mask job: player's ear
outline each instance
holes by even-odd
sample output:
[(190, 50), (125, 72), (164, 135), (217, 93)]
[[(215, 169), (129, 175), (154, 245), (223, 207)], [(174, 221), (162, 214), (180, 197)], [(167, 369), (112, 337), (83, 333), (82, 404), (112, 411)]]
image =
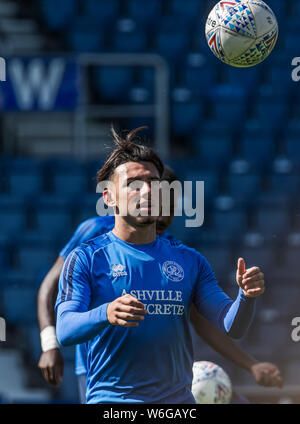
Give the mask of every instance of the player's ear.
[(113, 191), (106, 188), (103, 192), (103, 198), (104, 202), (108, 207), (112, 207), (112, 208), (116, 206), (116, 202), (115, 193)]

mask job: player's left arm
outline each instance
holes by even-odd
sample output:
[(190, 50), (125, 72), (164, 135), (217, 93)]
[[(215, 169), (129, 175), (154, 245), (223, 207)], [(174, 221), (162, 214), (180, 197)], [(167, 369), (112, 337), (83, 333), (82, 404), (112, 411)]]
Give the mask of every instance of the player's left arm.
[(237, 283), (240, 287), (237, 297), (234, 302), (229, 296), (227, 296), (218, 284), (210, 265), (203, 256), (199, 266), (199, 270), (198, 281), (195, 288), (194, 301), (198, 311), (216, 326), (233, 338), (241, 338), (247, 331), (252, 321), (255, 310), (255, 298), (264, 292), (264, 277), (259, 268), (255, 267), (246, 270), (245, 262), (241, 257), (238, 262), (237, 277)]
[(194, 305), (192, 305), (190, 318), (197, 335), (201, 337), (205, 342), (217, 352), (234, 363), (238, 367), (242, 368), (251, 373), (257, 384), (268, 387), (282, 387), (283, 382), (280, 370), (276, 365), (269, 363), (264, 363), (260, 362), (252, 356), (251, 356), (237, 345), (233, 340), (212, 324), (200, 314), (197, 311)]

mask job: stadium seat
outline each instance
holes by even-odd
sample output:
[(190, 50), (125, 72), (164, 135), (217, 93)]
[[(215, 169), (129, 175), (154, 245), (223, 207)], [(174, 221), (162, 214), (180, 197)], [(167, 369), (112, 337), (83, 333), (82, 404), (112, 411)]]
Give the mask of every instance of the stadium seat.
[(183, 77), (185, 85), (197, 95), (206, 94), (210, 90), (210, 86), (216, 81), (216, 68), (208, 66), (205, 62), (203, 65), (195, 66), (188, 65), (184, 68), (183, 73)]
[(147, 0), (147, 2), (142, 2), (139, 0), (128, 0), (128, 8), (129, 16), (134, 20), (145, 25), (156, 24), (160, 17), (162, 12), (162, 2), (159, 0)]
[(216, 210), (212, 211), (212, 225), (215, 230), (220, 233), (230, 241), (238, 241), (244, 234), (247, 230), (247, 214), (242, 210), (235, 209), (226, 211)]
[(98, 67), (95, 74), (96, 80), (96, 89), (101, 99), (105, 101), (123, 101), (127, 99), (130, 88), (133, 82), (133, 72), (132, 68), (128, 67)]
[(270, 181), (271, 189), (275, 192), (284, 193), (291, 196), (295, 195), (298, 191), (300, 186), (300, 176), (293, 172), (289, 173), (275, 173), (274, 171), (270, 177)]
[(290, 226), (290, 218), (288, 210), (285, 208), (275, 210), (271, 208), (264, 207), (257, 211), (256, 215), (257, 221), (257, 227), (260, 232), (264, 235), (268, 237), (276, 237), (281, 236), (289, 232)]
[(202, 2), (198, 0), (189, 0), (188, 2), (184, 0), (172, 0), (171, 3), (171, 13), (172, 13), (179, 16), (180, 18), (184, 18), (190, 21), (194, 21), (196, 20), (198, 21), (201, 16), (203, 12), (203, 2)]
[(224, 280), (227, 274), (228, 274), (235, 269), (235, 264), (233, 258), (231, 249), (227, 246), (223, 247), (215, 246), (210, 246), (206, 245), (199, 249), (202, 255), (204, 255), (212, 267), (212, 268), (215, 273), (218, 280)]
[(19, 246), (18, 250), (19, 266), (25, 273), (36, 273), (41, 270), (47, 270), (51, 267), (55, 260), (57, 255), (55, 251), (51, 247), (39, 246)]
[(113, 36), (113, 42), (112, 40), (113, 49), (117, 52), (146, 52), (147, 44), (147, 34), (143, 30), (137, 29), (136, 25), (132, 20), (132, 25), (124, 26), (126, 25), (121, 25), (122, 20), (117, 24), (117, 28)]
[(229, 99), (220, 99), (212, 101), (212, 110), (213, 116), (216, 121), (226, 122), (230, 125), (240, 125), (240, 122), (243, 122), (246, 112), (246, 106), (245, 102), (242, 98), (238, 99), (233, 99), (230, 103), (230, 108), (228, 105)]
[(13, 195), (17, 195), (21, 197), (24, 197), (32, 195), (38, 195), (43, 189), (43, 183), (42, 176), (38, 171), (38, 173), (30, 171), (32, 172), (20, 173), (21, 172), (15, 173), (8, 176), (8, 186), (9, 192)]
[(203, 116), (203, 106), (201, 103), (183, 102), (172, 103), (172, 108), (171, 110), (172, 116), (171, 120), (172, 124), (172, 128), (174, 135), (179, 136), (184, 136), (193, 135), (198, 132), (200, 127)]
[(75, 15), (77, 7), (77, 0), (65, 0), (62, 2), (59, 0), (40, 0), (40, 5), (43, 16), (46, 23), (49, 29), (56, 30), (60, 30), (64, 28), (72, 19)]
[(228, 66), (224, 68), (224, 72), (223, 74), (225, 79), (228, 84), (233, 85), (243, 85), (248, 91), (256, 87), (259, 81), (259, 71), (257, 67), (239, 69)]
[(15, 236), (23, 232), (26, 227), (27, 222), (26, 221), (26, 212), (22, 209), (16, 209), (12, 207), (2, 207), (0, 211), (0, 234), (5, 235)]
[(60, 172), (53, 175), (53, 186), (54, 192), (58, 195), (65, 196), (69, 196), (82, 195), (86, 193), (87, 189), (87, 181), (85, 173), (81, 172), (75, 173), (68, 173), (70, 172), (64, 173)]
[(186, 31), (179, 31), (177, 28), (177, 31), (159, 31), (156, 37), (156, 42), (155, 47), (158, 53), (162, 55), (165, 58), (171, 61), (177, 62), (181, 62), (185, 54), (189, 47), (189, 37)]
[(72, 231), (72, 221), (69, 209), (60, 208), (62, 209), (55, 208), (55, 209), (48, 208), (46, 209), (40, 209), (36, 211), (36, 231), (43, 235), (48, 235), (54, 238), (58, 236), (64, 237), (68, 237)]
[(238, 142), (240, 148), (239, 151), (240, 155), (253, 165), (259, 167), (263, 167), (274, 158), (275, 153), (276, 149), (275, 141), (270, 137), (251, 137), (247, 136), (247, 137), (242, 138), (242, 140)]
[(37, 291), (33, 289), (26, 288), (20, 287), (13, 287), (11, 288), (4, 288), (2, 291), (3, 299), (2, 297), (5, 318), (8, 324), (28, 324), (32, 323), (36, 321), (36, 303)]
[(255, 266), (259, 266), (265, 272), (274, 265), (275, 261), (275, 254), (273, 246), (263, 246), (261, 247), (244, 247), (239, 249), (239, 255), (245, 259), (246, 264), (248, 268)]
[(71, 49), (77, 52), (98, 52), (104, 50), (105, 44), (105, 40), (104, 35), (101, 28), (97, 22), (89, 17), (78, 17), (72, 21), (72, 24), (68, 30), (67, 35), (67, 40), (69, 45)]
[(193, 191), (195, 188), (195, 182), (198, 181), (204, 181), (204, 185), (205, 201), (209, 201), (218, 193), (219, 183), (219, 178), (217, 173), (211, 170), (207, 170), (201, 169), (202, 170), (195, 171), (191, 170), (187, 170), (185, 174), (185, 181), (192, 181), (193, 185)]
[(253, 201), (260, 190), (261, 180), (260, 176), (258, 174), (250, 173), (246, 173), (244, 174), (234, 174), (228, 175), (227, 180), (229, 193), (235, 200), (240, 201)]
[(292, 137), (294, 138), (288, 137), (285, 141), (285, 151), (288, 158), (292, 161), (298, 164), (300, 164), (300, 141), (298, 137)]
[(109, 24), (118, 17), (120, 10), (120, 4), (118, 0), (84, 0), (84, 10), (85, 14), (97, 20), (99, 23), (107, 25)]
[(257, 116), (258, 120), (263, 123), (267, 127), (273, 128), (277, 128), (288, 120), (289, 108), (287, 103), (283, 103), (275, 102), (274, 99), (270, 100), (264, 100), (258, 101), (256, 106)]
[(200, 160), (208, 166), (217, 167), (229, 161), (233, 153), (233, 147), (232, 142), (230, 138), (226, 136), (214, 138), (211, 137), (207, 138), (197, 137), (194, 141), (194, 147), (195, 153), (200, 155)]

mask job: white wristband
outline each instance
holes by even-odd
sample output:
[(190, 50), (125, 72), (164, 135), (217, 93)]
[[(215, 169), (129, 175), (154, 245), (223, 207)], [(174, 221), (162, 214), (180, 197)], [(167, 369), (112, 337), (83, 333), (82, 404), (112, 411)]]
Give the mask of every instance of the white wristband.
[(40, 334), (41, 344), (42, 351), (45, 352), (57, 348), (59, 348), (59, 344), (56, 335), (55, 327), (53, 326), (46, 326), (48, 327), (44, 328)]

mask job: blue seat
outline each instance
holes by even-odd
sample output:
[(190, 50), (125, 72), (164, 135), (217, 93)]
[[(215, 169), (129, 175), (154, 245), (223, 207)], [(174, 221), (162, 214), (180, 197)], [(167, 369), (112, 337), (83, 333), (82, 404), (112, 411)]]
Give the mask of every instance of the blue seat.
[(113, 49), (118, 52), (145, 52), (147, 48), (147, 37), (146, 33), (133, 27), (133, 29), (129, 31), (123, 31), (117, 30), (113, 36)]
[(52, 1), (44, 0), (40, 0), (40, 7), (45, 21), (48, 28), (55, 30), (59, 29), (63, 29), (72, 19), (75, 15), (77, 7), (77, 0), (65, 0), (62, 2), (59, 0), (50, 0)]
[(8, 324), (28, 324), (32, 323), (36, 321), (36, 307), (37, 291), (34, 289), (19, 287), (14, 287), (10, 288), (4, 288), (2, 294), (3, 295), (2, 300), (5, 319)]
[(263, 122), (266, 127), (276, 128), (287, 121), (288, 118), (289, 108), (287, 103), (277, 103), (271, 100), (262, 100), (257, 103), (256, 109), (257, 113), (257, 119)]
[(46, 209), (41, 209), (36, 212), (36, 230), (42, 235), (48, 235), (53, 237), (69, 235), (72, 231), (72, 223), (70, 211), (67, 209), (54, 209), (48, 208)]
[(212, 214), (212, 225), (216, 232), (219, 232), (222, 236), (226, 237), (230, 240), (234, 239), (236, 240), (240, 238), (244, 234), (247, 229), (247, 214), (242, 210), (235, 209), (226, 211), (218, 210), (214, 210)]
[(226, 274), (228, 274), (235, 269), (235, 265), (232, 254), (231, 249), (227, 247), (209, 246), (205, 246), (200, 250), (202, 255), (207, 259), (216, 275), (217, 279), (221, 281), (222, 280), (224, 281)]
[(285, 268), (292, 270), (297, 270), (299, 266), (300, 250), (300, 248), (298, 247), (289, 247), (285, 250), (284, 255), (284, 264)]
[(56, 194), (65, 196), (84, 195), (87, 190), (87, 181), (86, 176), (83, 172), (73, 173), (64, 173), (60, 172), (53, 176), (53, 187)]
[(287, 156), (291, 161), (295, 162), (300, 163), (300, 141), (298, 137), (294, 137), (292, 138), (288, 137), (285, 142), (285, 151)]
[(194, 140), (194, 148), (196, 153), (200, 155), (200, 160), (209, 166), (217, 167), (229, 161), (233, 153), (233, 147), (232, 142), (230, 138), (226, 136), (222, 136), (214, 138), (205, 138), (199, 137)]
[(21, 197), (32, 195), (38, 195), (42, 191), (43, 187), (43, 181), (41, 173), (31, 172), (27, 172), (23, 173), (19, 172), (8, 176), (8, 184), (9, 192), (13, 195), (17, 195)]
[(3, 207), (0, 211), (0, 233), (3, 235), (16, 235), (23, 232), (26, 227), (26, 217), (25, 212), (21, 209), (17, 209), (10, 207), (5, 208)]
[(266, 165), (270, 160), (274, 158), (275, 152), (275, 141), (270, 137), (244, 137), (239, 144), (240, 148), (240, 152), (241, 156), (247, 160), (247, 161), (253, 165), (262, 166)]
[(204, 181), (204, 186), (205, 200), (211, 200), (217, 193), (218, 192), (219, 180), (217, 173), (209, 170), (205, 171), (205, 170), (194, 171), (192, 170), (188, 170), (185, 175), (185, 181), (192, 181), (193, 183), (193, 189), (195, 189), (195, 182), (198, 181)]
[(172, 127), (173, 133), (178, 136), (194, 135), (196, 130), (198, 129), (203, 117), (203, 105), (200, 103), (181, 103), (173, 103), (172, 108)]
[(273, 173), (270, 177), (270, 181), (271, 187), (274, 192), (279, 192), (284, 193), (291, 196), (297, 194), (299, 190), (300, 182), (300, 176), (295, 173), (286, 173), (288, 174), (280, 173)]
[(225, 122), (229, 124), (240, 124), (241, 121), (243, 121), (246, 115), (246, 105), (243, 99), (236, 99), (228, 106), (228, 99), (219, 99), (212, 102), (212, 111), (214, 119), (218, 121)]
[(0, 269), (4, 269), (8, 265), (8, 261), (7, 248), (4, 246), (0, 245)]
[(67, 40), (69, 45), (71, 49), (77, 52), (96, 52), (104, 50), (105, 46), (105, 38), (101, 26), (99, 28), (99, 23), (95, 22), (94, 18), (88, 17), (77, 17), (72, 23), (67, 33)]
[(274, 266), (275, 262), (275, 252), (272, 246), (263, 246), (259, 247), (244, 247), (239, 250), (239, 256), (244, 258), (246, 263), (246, 268), (250, 268), (254, 266), (259, 266), (263, 271), (270, 269)]
[(192, 21), (195, 20), (199, 20), (203, 12), (203, 2), (202, 2), (198, 0), (189, 0), (188, 2), (184, 0), (172, 0), (171, 3), (171, 12), (174, 14), (184, 18)]
[(245, 87), (249, 90), (252, 88), (257, 86), (259, 78), (259, 72), (258, 68), (254, 67), (247, 69), (248, 68), (243, 69), (239, 68), (239, 69), (231, 67), (225, 67), (224, 70), (224, 76), (228, 84), (234, 85), (237, 84), (241, 85)]
[(133, 19), (142, 24), (148, 24), (157, 23), (161, 15), (162, 11), (162, 2), (159, 0), (149, 0), (146, 2), (142, 2), (139, 0), (128, 0), (128, 8), (129, 16)]
[(166, 59), (177, 62), (181, 62), (185, 54), (189, 47), (189, 37), (187, 33), (182, 31), (176, 30), (178, 31), (159, 31), (156, 38), (156, 48), (158, 53), (165, 57)]
[(189, 89), (196, 94), (205, 94), (216, 81), (216, 68), (214, 67), (207, 66), (207, 63), (202, 66), (188, 66), (184, 68), (184, 82)]
[(127, 99), (130, 88), (133, 83), (133, 72), (132, 68), (128, 67), (98, 67), (96, 71), (96, 87), (95, 87), (98, 93), (102, 100), (111, 101), (118, 101)]
[(245, 173), (247, 174), (233, 174), (229, 175), (227, 180), (228, 182), (228, 187), (230, 195), (235, 199), (241, 201), (247, 201), (253, 200), (253, 196), (254, 198), (260, 190), (260, 176), (257, 174), (251, 174)]
[(260, 209), (257, 213), (257, 224), (259, 232), (266, 236), (280, 236), (289, 232), (290, 226), (290, 219), (289, 212), (284, 208), (273, 210), (275, 209), (265, 207)]
[(18, 249), (19, 267), (25, 272), (35, 274), (42, 270), (48, 270), (52, 265), (57, 255), (55, 251), (50, 247), (40, 246), (19, 246)]
[(84, 8), (85, 14), (89, 16), (98, 20), (102, 24), (107, 24), (106, 25), (110, 23), (118, 17), (120, 10), (120, 4), (118, 0), (84, 0)]
[(291, 86), (293, 82), (291, 77), (291, 73), (283, 66), (270, 66), (267, 73), (268, 81), (272, 87), (278, 87), (278, 86), (286, 90)]

